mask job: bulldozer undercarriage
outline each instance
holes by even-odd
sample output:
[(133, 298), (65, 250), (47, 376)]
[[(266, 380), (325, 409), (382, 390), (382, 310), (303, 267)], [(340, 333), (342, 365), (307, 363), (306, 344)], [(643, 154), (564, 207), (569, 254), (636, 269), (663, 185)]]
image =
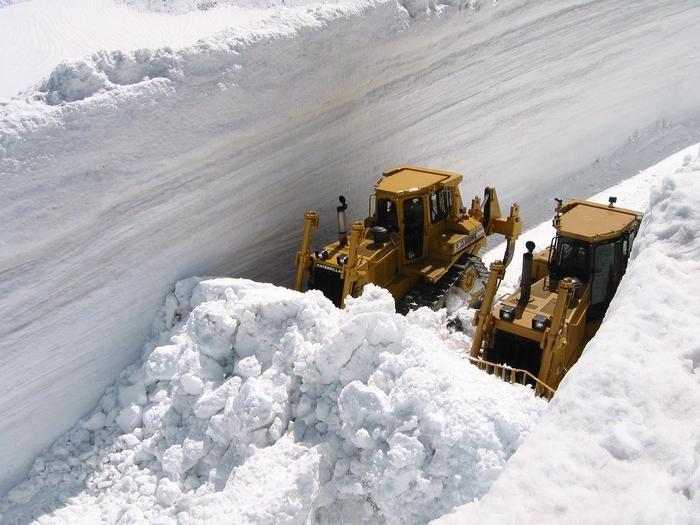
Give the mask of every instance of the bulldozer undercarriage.
[(459, 284), (462, 291), (468, 294), (468, 303), (471, 308), (479, 308), (484, 297), (486, 284), (488, 282), (489, 272), (482, 260), (478, 257), (472, 256), (468, 263), (467, 268), (460, 279)]
[(475, 308), (479, 307), (483, 298), (486, 284), (488, 280), (489, 272), (479, 257), (469, 254), (464, 254), (458, 260), (448, 271), (444, 276), (434, 283), (423, 282), (417, 285), (402, 299), (397, 302), (396, 307), (397, 312), (404, 315), (423, 306), (436, 310), (445, 306), (445, 299), (448, 292), (458, 285), (468, 296), (469, 306)]

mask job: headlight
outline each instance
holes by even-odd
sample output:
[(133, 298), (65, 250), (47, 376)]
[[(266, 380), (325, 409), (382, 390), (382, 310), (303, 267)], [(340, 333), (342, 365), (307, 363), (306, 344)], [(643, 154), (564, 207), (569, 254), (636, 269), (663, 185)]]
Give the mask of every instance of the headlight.
[(543, 331), (548, 327), (550, 322), (549, 318), (538, 314), (533, 317), (532, 322), (532, 328), (536, 330)]
[(499, 314), (499, 319), (506, 321), (513, 321), (515, 314), (515, 308), (507, 305), (502, 305)]
[(347, 264), (348, 260), (348, 255), (344, 254), (343, 255), (339, 255), (337, 258), (337, 263), (342, 266)]

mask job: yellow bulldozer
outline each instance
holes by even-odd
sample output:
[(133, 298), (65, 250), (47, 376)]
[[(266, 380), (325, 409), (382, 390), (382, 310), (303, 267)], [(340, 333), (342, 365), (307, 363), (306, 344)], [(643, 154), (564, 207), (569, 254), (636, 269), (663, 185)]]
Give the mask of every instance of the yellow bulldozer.
[(597, 331), (626, 269), (634, 240), (638, 232), (642, 217), (641, 212), (615, 207), (616, 198), (610, 197), (608, 205), (579, 200), (557, 201), (553, 223), (556, 233), (550, 247), (533, 256), (534, 243), (528, 242), (523, 261), (520, 287), (492, 308), (499, 284), (504, 276), (505, 268), (501, 261), (492, 262), (482, 305), (472, 321), (476, 329), (470, 354), (475, 364), (510, 381), (531, 384), (539, 395), (551, 398), (563, 377), (579, 359), (585, 346)]
[(502, 217), (495, 189), (487, 187), (483, 200), (475, 196), (468, 210), (463, 207), (459, 186), (464, 178), (459, 174), (411, 166), (402, 166), (384, 172), (369, 200), (369, 214), (363, 222), (357, 221), (351, 225), (349, 238), (346, 225), (346, 201), (341, 195), (337, 210), (339, 239), (317, 251), (310, 251), (320, 221), (316, 211), (307, 211), (301, 249), (296, 256), (297, 271), (295, 289), (302, 292), (306, 274), (309, 289), (318, 289), (339, 307), (343, 307), (346, 296), (357, 297), (368, 282), (388, 289), (395, 299), (398, 311), (404, 314), (423, 305), (437, 310), (444, 305), (445, 295), (455, 285), (471, 294), (471, 302), (479, 305), (489, 273), (477, 255), (480, 249), (485, 246), (487, 237), (497, 233), (505, 236), (507, 244), (503, 262), (506, 267), (512, 257), (512, 248), (522, 229), (518, 204), (513, 204), (507, 217)]

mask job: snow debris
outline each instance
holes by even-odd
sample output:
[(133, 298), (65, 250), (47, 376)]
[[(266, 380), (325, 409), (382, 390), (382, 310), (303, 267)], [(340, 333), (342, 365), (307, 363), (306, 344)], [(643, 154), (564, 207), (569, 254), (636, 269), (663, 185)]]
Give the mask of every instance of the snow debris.
[(163, 78), (173, 81), (180, 81), (184, 78), (181, 67), (182, 58), (174, 53), (172, 49), (166, 47), (158, 50), (143, 49), (128, 53), (121, 51), (108, 52), (100, 51), (89, 57), (65, 60), (54, 69), (47, 80), (39, 86), (38, 91), (44, 94), (44, 99), (48, 105), (57, 105), (63, 102), (73, 102), (85, 99), (99, 92), (110, 91), (121, 85), (129, 85), (155, 78)]
[[(21, 522), (22, 510), (40, 506), (56, 509), (40, 522), (59, 523), (92, 516), (98, 504), (103, 523), (207, 523), (230, 519), (238, 523), (288, 522), (292, 523), (365, 521), (375, 523), (424, 523), (484, 494), (538, 419), (547, 404), (526, 387), (506, 385), (476, 369), (454, 349), (464, 338), (444, 331), (445, 312), (417, 311), (407, 318), (395, 313), (393, 299), (387, 291), (369, 284), (359, 299), (349, 299), (346, 310), (338, 310), (319, 292), (300, 293), (246, 280), (193, 278), (179, 284), (166, 300), (155, 325), (170, 326), (145, 345), (142, 360), (126, 369), (116, 385), (109, 388), (96, 409), (37, 459), (31, 479), (11, 491), (2, 501), (3, 523)], [(70, 502), (58, 504), (70, 493)]]

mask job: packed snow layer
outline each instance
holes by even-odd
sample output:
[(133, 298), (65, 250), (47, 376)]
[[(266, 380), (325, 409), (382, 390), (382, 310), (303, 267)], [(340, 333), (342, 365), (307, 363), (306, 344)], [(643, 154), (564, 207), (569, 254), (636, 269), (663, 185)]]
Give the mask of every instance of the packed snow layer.
[(700, 348), (696, 331), (700, 323), (700, 289), (698, 285), (700, 240), (700, 151), (686, 155), (676, 174), (667, 176), (652, 190), (649, 206), (626, 274), (601, 328), (571, 372), (566, 376), (544, 416), (483, 499), (469, 504), (435, 522), (440, 524), (565, 523), (653, 523), (700, 524)]
[[(258, 24), (231, 27), (186, 48), (166, 47), (139, 49), (142, 23), (124, 24), (124, 34), (133, 36), (134, 47), (98, 49), (56, 65), (47, 79), (30, 79), (24, 96), (0, 102), (0, 222), (0, 415), (0, 493), (24, 477), (34, 457), (94, 406), (122, 368), (134, 362), (148, 333), (151, 316), (176, 281), (194, 275), (232, 275), (289, 285), (304, 211), (319, 208), (324, 225), (318, 239), (332, 237), (334, 201), (340, 192), (348, 198), (351, 220), (364, 217), (368, 193), (381, 171), (407, 162), (465, 173), (465, 195), (480, 193), (485, 184), (497, 186), (504, 204), (546, 193), (567, 173), (577, 172), (624, 144), (633, 144), (636, 156), (666, 150), (636, 140), (648, 129), (679, 130), (700, 107), (699, 32), (700, 8), (695, 1), (634, 2), (512, 1), (493, 3), (390, 2), (386, 0), (278, 10)], [(9, 28), (6, 17), (17, 10), (46, 5), (29, 1), (0, 8), (0, 25)], [(51, 34), (51, 49), (64, 49), (61, 39), (80, 38), (79, 30)], [(93, 17), (108, 34), (116, 19)], [(21, 74), (32, 60), (9, 64)], [(122, 13), (148, 14), (123, 8)]]
[(145, 346), (141, 360), (125, 370), (92, 412), (34, 462), (32, 477), (9, 492), (0, 505), (4, 524), (24, 523), (32, 516), (39, 524), (110, 523), (379, 523), (422, 524), (484, 494), (537, 421), (547, 403), (526, 386), (507, 384), (480, 371), (464, 358), (467, 336), (445, 330), (445, 312), (417, 311), (405, 317), (395, 313), (393, 297), (385, 290), (369, 285), (359, 299), (349, 299), (341, 312), (317, 290), (304, 294), (246, 280), (193, 278), (179, 282), (154, 322), (154, 337)]

